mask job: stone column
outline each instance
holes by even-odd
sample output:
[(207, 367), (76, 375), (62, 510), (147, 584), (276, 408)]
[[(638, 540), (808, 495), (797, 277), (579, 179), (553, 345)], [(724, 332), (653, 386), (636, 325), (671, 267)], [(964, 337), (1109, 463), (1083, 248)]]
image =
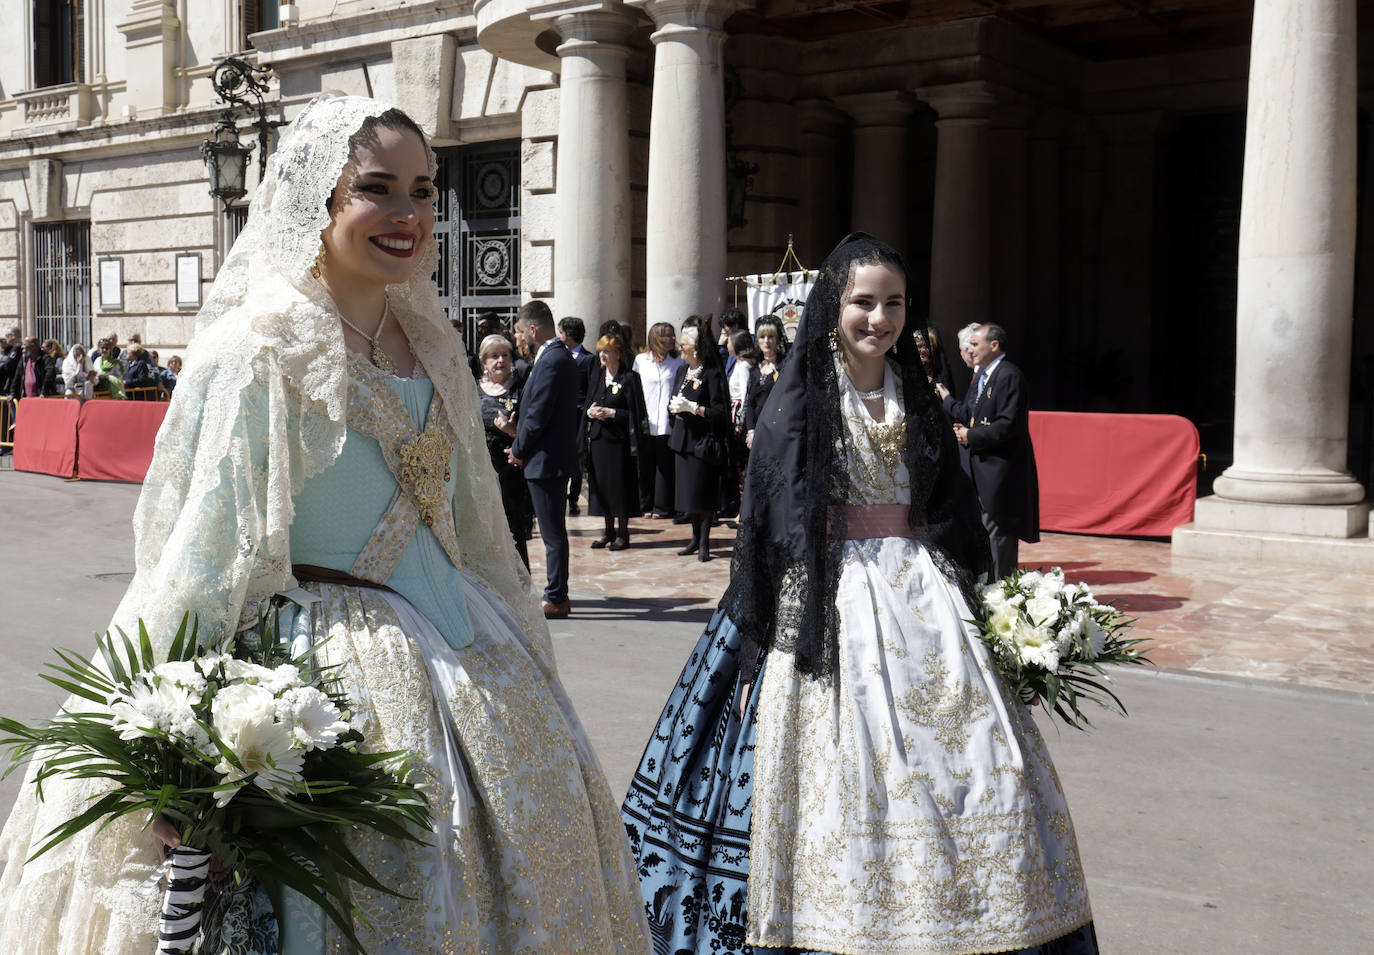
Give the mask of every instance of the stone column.
[(554, 295), (558, 316), (580, 316), (592, 329), (609, 318), (624, 322), (630, 318), (631, 224), (632, 217), (629, 173), (628, 108), (626, 82), (627, 39), (636, 20), (619, 3), (579, 4), (575, 12), (561, 13), (558, 6), (540, 9), (541, 18), (549, 16), (563, 41), (557, 48), (561, 67), (556, 175), (556, 213), (554, 259)]
[(1317, 505), (1355, 504), (1364, 499), (1363, 489), (1345, 469), (1348, 432), (1348, 403), (1356, 224), (1356, 17), (1354, 0), (1258, 0), (1254, 17), (1239, 248), (1235, 462), (1215, 483), (1216, 496), (1233, 501)]
[(1257, 0), (1254, 13), (1239, 245), (1235, 438), (1234, 463), (1214, 483), (1214, 495), (1196, 502), (1195, 523), (1174, 530), (1174, 554), (1223, 558), (1250, 557), (1324, 564), (1350, 571), (1374, 571), (1374, 542), (1346, 540), (1366, 533), (1369, 512), (1361, 485), (1346, 470), (1356, 219), (1356, 17), (1354, 0)]
[(913, 104), (909, 94), (897, 90), (836, 97), (835, 103), (854, 119), (853, 138), (852, 194), (850, 222), (851, 231), (866, 231), (888, 243), (905, 255), (907, 251), (907, 170), (906, 155), (907, 122), (913, 110)]
[(971, 322), (988, 322), (991, 317), (991, 213), (989, 199), (989, 125), (996, 100), (980, 81), (920, 89), (917, 94), (937, 112), (937, 145), (931, 257), (930, 321), (952, 342), (958, 329)]
[(1027, 264), (1028, 226), (1028, 158), (1027, 129), (1030, 118), (1029, 108), (1017, 105), (1000, 107), (994, 113), (989, 133), (990, 145), (990, 215), (997, 225), (990, 232), (990, 262), (996, 262), (996, 281), (991, 283), (991, 320), (1002, 326), (1010, 337), (1010, 347), (1024, 358), (1028, 341), (1026, 322), (1028, 286)]
[(655, 48), (650, 132), (646, 264), (646, 324), (665, 320), (677, 326), (691, 313), (718, 314), (723, 308), (726, 271), (724, 108), (722, 57), (724, 20), (737, 8), (736, 0), (628, 0), (651, 16), (656, 29), (650, 36)]
[(838, 182), (839, 137), (847, 121), (846, 115), (827, 100), (806, 99), (795, 102), (798, 111), (802, 164), (802, 231), (796, 237), (798, 252), (804, 263), (814, 268), (844, 234), (840, 216)]

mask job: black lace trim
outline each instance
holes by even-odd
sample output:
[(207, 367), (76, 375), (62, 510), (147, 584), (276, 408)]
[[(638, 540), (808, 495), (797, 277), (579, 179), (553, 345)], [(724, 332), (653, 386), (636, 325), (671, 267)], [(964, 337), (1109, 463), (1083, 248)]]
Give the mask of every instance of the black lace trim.
[[(759, 415), (732, 564), (731, 582), (721, 603), (740, 631), (743, 680), (753, 680), (765, 652), (774, 645), (794, 653), (797, 671), (811, 678), (830, 680), (837, 668), (839, 619), (835, 600), (841, 571), (845, 528), (831, 513), (832, 505), (849, 503), (851, 485), (845, 450), (847, 440), (831, 333), (837, 326), (841, 303), (855, 264), (883, 262), (907, 272), (896, 251), (867, 235), (847, 236), (825, 262), (808, 299), (788, 362)], [(908, 427), (905, 457), (911, 481), (909, 524), (914, 536), (927, 543), (938, 568), (963, 592), (973, 612), (978, 612), (977, 581), (991, 569), (990, 551), (972, 485), (962, 470), (953, 435), (925, 373), (911, 334), (903, 334), (890, 354), (899, 374)]]

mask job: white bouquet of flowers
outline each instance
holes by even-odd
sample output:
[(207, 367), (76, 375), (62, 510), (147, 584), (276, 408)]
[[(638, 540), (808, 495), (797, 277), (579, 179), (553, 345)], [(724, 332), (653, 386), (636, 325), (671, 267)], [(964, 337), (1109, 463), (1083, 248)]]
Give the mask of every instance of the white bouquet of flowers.
[(91, 705), (32, 726), (0, 717), (0, 744), (11, 748), (9, 772), (32, 759), (39, 760), (37, 787), (53, 776), (103, 780), (106, 788), (83, 812), (50, 832), (34, 858), (87, 827), (133, 813), (168, 819), (176, 828), (182, 845), (172, 851), (161, 923), (159, 953), (191, 952), (202, 932), (218, 931), (200, 922), (212, 858), (240, 882), (247, 878), (291, 888), (318, 904), (357, 947), (345, 879), (385, 891), (347, 847), (340, 828), (371, 827), (395, 839), (420, 841), (433, 827), (426, 797), (412, 782), (408, 758), (400, 752), (366, 753), (360, 747), (364, 737), (349, 722), (349, 704), (328, 672), (314, 665), (309, 655), (294, 658), (265, 623), (257, 640), (256, 660), (240, 659), (232, 643), (218, 648), (200, 647), (194, 626), (184, 619), (165, 660), (157, 661), (142, 623), (136, 643), (123, 633), (98, 637), (99, 663), (65, 651), (44, 678)]
[(1044, 572), (1019, 570), (983, 591), (984, 621), (980, 635), (989, 648), (996, 667), (1026, 705), (1038, 703), (1052, 710), (1072, 726), (1083, 730), (1091, 724), (1078, 705), (1084, 699), (1126, 714), (1122, 701), (1103, 683), (1111, 681), (1104, 668), (1109, 665), (1150, 663), (1140, 645), (1145, 641), (1123, 635), (1133, 623), (1108, 604), (1099, 603), (1085, 583), (1068, 584), (1060, 568)]

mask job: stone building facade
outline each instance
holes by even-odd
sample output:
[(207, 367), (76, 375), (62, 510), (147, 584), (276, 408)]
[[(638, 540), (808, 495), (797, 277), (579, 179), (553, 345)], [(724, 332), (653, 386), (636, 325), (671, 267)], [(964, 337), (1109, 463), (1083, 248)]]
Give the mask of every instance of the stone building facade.
[[(178, 304), (176, 262), (194, 254), (206, 289), (241, 217), (210, 198), (198, 149), (220, 112), (208, 80), (215, 59), (239, 51), (272, 70), (269, 118), (286, 123), (316, 92), (335, 89), (392, 99), (430, 131), (441, 158), (442, 288), (454, 318), (546, 297), (559, 313), (645, 324), (724, 309), (737, 295), (726, 276), (775, 270), (789, 235), (808, 266), (851, 228), (874, 232), (906, 250), (915, 274), (914, 296), (948, 340), (967, 321), (999, 321), (1035, 383), (1036, 408), (1178, 413), (1199, 424), (1212, 475), (1233, 466), (1228, 493), (1250, 505), (1319, 508), (1315, 524), (1284, 510), (1287, 530), (1342, 539), (1366, 533), (1363, 486), (1374, 474), (1374, 306), (1369, 284), (1373, 206), (1364, 196), (1374, 150), (1356, 148), (1367, 127), (1354, 0), (1158, 0), (891, 3), (859, 0), (309, 0), (276, 8), (269, 0), (17, 0), (24, 22), (0, 36), (0, 323), (87, 339), (111, 329), (175, 352), (192, 334), (195, 304)], [(1347, 263), (1304, 273), (1305, 297), (1255, 299), (1269, 269), (1306, 254)], [(1242, 170), (1284, 168), (1298, 155), (1324, 187), (1301, 192), (1306, 219), (1280, 201), (1299, 182), (1270, 177), (1259, 192), (1243, 185)], [(1296, 75), (1312, 57), (1311, 81), (1271, 90), (1249, 70), (1253, 50), (1276, 76)], [(1314, 148), (1255, 133), (1256, 114), (1272, 129), (1304, 116)], [(1280, 394), (1322, 424), (1269, 427)], [(106, 259), (121, 263), (119, 307), (99, 289)], [(1274, 515), (1203, 514), (1200, 519), (1262, 528)], [(1246, 309), (1278, 311), (1287, 322), (1251, 322)]]

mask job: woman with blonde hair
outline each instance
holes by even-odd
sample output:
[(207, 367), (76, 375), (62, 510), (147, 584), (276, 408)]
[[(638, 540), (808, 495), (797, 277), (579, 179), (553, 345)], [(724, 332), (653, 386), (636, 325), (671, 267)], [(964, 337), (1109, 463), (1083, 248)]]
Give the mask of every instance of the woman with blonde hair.
[(628, 518), (640, 515), (636, 462), (644, 441), (642, 429), (646, 414), (638, 377), (623, 359), (623, 339), (618, 335), (606, 334), (596, 342), (596, 351), (600, 366), (594, 372), (588, 388), (581, 443), (587, 478), (589, 515), (603, 517), (605, 530), (602, 536), (592, 542), (591, 547), (622, 550), (629, 546)]

